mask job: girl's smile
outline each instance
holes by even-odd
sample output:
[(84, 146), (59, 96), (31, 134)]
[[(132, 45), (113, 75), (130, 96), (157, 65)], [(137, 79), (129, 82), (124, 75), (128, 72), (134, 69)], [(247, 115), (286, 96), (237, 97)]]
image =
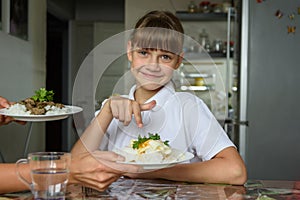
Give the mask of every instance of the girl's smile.
[(136, 68), (142, 76), (143, 76), (147, 79), (151, 80), (152, 79), (159, 79), (164, 77), (166, 75), (164, 74), (163, 73), (164, 70), (160, 69), (164, 67), (165, 66), (158, 66), (158, 64), (148, 64), (150, 65), (146, 65), (139, 67)]
[(137, 81), (137, 86), (143, 88), (147, 90), (156, 90), (164, 85), (170, 81), (172, 77), (174, 70), (178, 68), (182, 58), (179, 56), (170, 52), (157, 49), (149, 49), (139, 48), (132, 51), (132, 50), (128, 52), (128, 58), (131, 63), (131, 71), (135, 77)]

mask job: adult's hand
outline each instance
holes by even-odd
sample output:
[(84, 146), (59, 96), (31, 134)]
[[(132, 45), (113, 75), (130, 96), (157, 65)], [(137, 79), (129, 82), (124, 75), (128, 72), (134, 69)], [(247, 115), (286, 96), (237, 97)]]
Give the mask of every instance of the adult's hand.
[(10, 106), (10, 102), (5, 98), (0, 96), (0, 108), (6, 108)]
[[(17, 121), (13, 119), (14, 118), (8, 116), (0, 115), (0, 126), (3, 125), (9, 124), (10, 122), (15, 121), (20, 124), (24, 125), (26, 122), (21, 121)], [(0, 109), (2, 108), (6, 108), (10, 106), (13, 103), (9, 102), (6, 98), (0, 96)]]
[[(9, 124), (9, 123), (13, 121), (13, 118), (7, 116), (1, 115), (0, 116), (0, 126), (3, 125)], [(6, 108), (10, 106), (10, 103), (7, 99), (0, 96), (0, 109), (2, 108)]]
[(103, 191), (112, 183), (118, 179), (124, 174), (128, 172), (135, 173), (139, 172), (140, 168), (136, 166), (131, 165), (127, 165), (116, 163), (116, 161), (122, 161), (125, 159), (119, 155), (112, 152), (106, 151), (95, 151), (91, 153), (87, 152), (76, 154), (72, 154), (72, 161), (71, 165), (70, 172), (69, 184), (78, 184), (95, 189), (99, 191)]

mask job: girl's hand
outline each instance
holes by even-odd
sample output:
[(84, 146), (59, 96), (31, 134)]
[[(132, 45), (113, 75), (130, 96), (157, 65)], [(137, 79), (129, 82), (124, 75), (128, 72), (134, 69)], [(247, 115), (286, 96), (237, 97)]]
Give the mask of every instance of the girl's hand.
[(137, 102), (133, 100), (119, 96), (114, 96), (110, 98), (109, 103), (111, 112), (114, 118), (115, 118), (122, 122), (126, 126), (131, 122), (132, 118), (132, 114), (133, 114), (137, 124), (140, 129), (143, 125), (141, 114), (141, 111), (151, 110), (156, 105), (156, 101), (154, 100), (148, 103), (144, 104), (140, 104)]

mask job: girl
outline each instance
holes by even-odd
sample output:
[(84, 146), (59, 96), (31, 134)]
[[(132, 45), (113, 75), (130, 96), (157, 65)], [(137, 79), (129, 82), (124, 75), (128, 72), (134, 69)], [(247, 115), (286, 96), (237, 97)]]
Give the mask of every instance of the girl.
[(75, 145), (72, 151), (73, 154), (86, 151), (84, 145), (91, 151), (98, 149), (109, 150), (116, 148), (122, 148), (130, 143), (130, 139), (136, 139), (138, 135), (145, 136), (149, 133), (158, 133), (163, 140), (168, 140), (171, 147), (192, 153), (196, 156), (189, 163), (179, 164), (171, 167), (149, 172), (125, 174), (129, 177), (136, 178), (160, 178), (179, 181), (238, 184), (244, 184), (247, 178), (245, 165), (234, 145), (202, 100), (190, 93), (176, 92), (171, 81), (173, 71), (179, 67), (183, 57), (183, 29), (179, 20), (172, 13), (164, 11), (152, 11), (143, 16), (137, 23), (135, 29), (132, 33), (127, 46), (127, 53), (128, 59), (131, 64), (131, 71), (136, 81), (128, 96), (115, 96), (108, 99), (97, 116), (86, 130), (79, 141)]

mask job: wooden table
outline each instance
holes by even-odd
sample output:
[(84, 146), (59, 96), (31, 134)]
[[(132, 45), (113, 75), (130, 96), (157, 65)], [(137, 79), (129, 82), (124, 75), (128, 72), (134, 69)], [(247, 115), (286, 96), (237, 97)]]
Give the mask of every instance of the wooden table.
[[(69, 186), (66, 199), (116, 199), (127, 200), (150, 199), (182, 199), (187, 200), (191, 199), (204, 200), (224, 200), (222, 199), (235, 200), (251, 199), (260, 200), (271, 200), (276, 199), (281, 200), (293, 200), (300, 199), (300, 181), (278, 181), (256, 180), (254, 181), (250, 180), (243, 186), (239, 186), (216, 184), (194, 184), (182, 182), (177, 182), (161, 180), (153, 180), (131, 179), (122, 178), (115, 182), (104, 192), (100, 192), (79, 186)], [(22, 199), (27, 200), (33, 198), (29, 192), (25, 192), (23, 193), (17, 193), (0, 195), (0, 200), (5, 199)]]

